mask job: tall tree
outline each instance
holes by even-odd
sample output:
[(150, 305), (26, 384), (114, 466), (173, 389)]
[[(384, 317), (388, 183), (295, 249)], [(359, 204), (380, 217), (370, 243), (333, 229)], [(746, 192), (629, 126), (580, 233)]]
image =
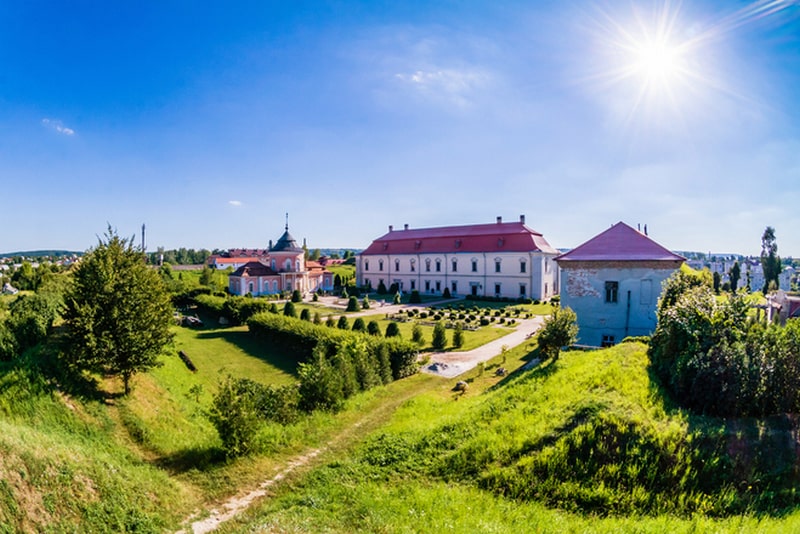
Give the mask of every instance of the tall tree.
[(763, 293), (766, 294), (770, 287), (770, 283), (774, 282), (776, 288), (779, 284), (779, 275), (781, 271), (781, 262), (777, 252), (778, 249), (775, 235), (775, 231), (773, 227), (767, 226), (762, 236), (761, 262), (764, 276), (764, 282)]
[(730, 278), (731, 290), (734, 294), (737, 291), (738, 283), (741, 277), (741, 268), (738, 261), (735, 261), (729, 273)]
[(130, 391), (130, 380), (134, 374), (159, 366), (158, 357), (172, 338), (170, 330), (173, 311), (168, 293), (158, 272), (147, 267), (143, 253), (133, 246), (133, 239), (123, 239), (109, 226), (107, 234), (99, 240), (98, 245), (86, 254), (73, 273), (73, 283), (67, 293), (65, 318), (67, 322), (69, 347), (66, 356), (71, 364), (83, 369), (105, 372), (122, 378), (126, 396)]

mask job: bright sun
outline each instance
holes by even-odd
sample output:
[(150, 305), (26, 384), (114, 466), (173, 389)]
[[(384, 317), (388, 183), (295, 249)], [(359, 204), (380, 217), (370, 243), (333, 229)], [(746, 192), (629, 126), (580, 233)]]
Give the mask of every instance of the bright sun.
[(634, 61), (633, 68), (649, 82), (656, 82), (667, 83), (671, 80), (681, 75), (683, 68), (681, 64), (681, 57), (678, 49), (665, 43), (653, 43), (640, 46), (634, 53)]

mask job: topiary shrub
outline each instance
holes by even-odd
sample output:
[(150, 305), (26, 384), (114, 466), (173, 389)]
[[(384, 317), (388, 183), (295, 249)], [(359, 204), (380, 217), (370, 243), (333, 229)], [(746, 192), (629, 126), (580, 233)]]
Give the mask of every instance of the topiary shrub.
[(329, 327), (334, 328), (336, 325), (336, 321), (332, 315), (328, 315), (326, 321), (326, 326)]
[(310, 321), (311, 319), (310, 310), (307, 308), (305, 308), (301, 310), (300, 317), (301, 320)]
[(346, 310), (348, 312), (354, 312), (359, 310), (359, 304), (357, 298), (354, 296), (350, 296), (348, 300), (348, 304)]
[(365, 332), (366, 330), (366, 324), (362, 317), (357, 317), (354, 322), (352, 329), (354, 331), (361, 332)]
[(443, 290), (442, 297), (445, 298), (452, 298), (451, 295), (450, 291), (448, 287), (445, 287), (444, 292)]
[(377, 294), (383, 295), (387, 293), (387, 289), (383, 281), (384, 280), (380, 280), (377, 290)]
[(302, 301), (302, 297), (301, 292), (297, 289), (295, 289), (292, 293), (291, 298), (291, 302), (296, 303), (298, 303)]
[(399, 327), (396, 322), (390, 322), (387, 326), (385, 334), (385, 337), (389, 338), (392, 337), (402, 337), (400, 332)]
[(337, 328), (343, 330), (348, 330), (350, 329), (349, 324), (349, 322), (346, 316), (343, 315), (339, 317), (337, 324)]
[(379, 324), (376, 320), (371, 320), (367, 325), (367, 330), (368, 334), (375, 336), (381, 336), (381, 332)]
[(423, 331), (421, 325), (415, 324), (412, 329), (412, 341), (420, 346), (424, 344), (424, 338)]
[(295, 308), (294, 303), (290, 301), (287, 301), (284, 306), (283, 315), (291, 317), (297, 317), (297, 316)]
[(422, 302), (422, 300), (418, 290), (413, 290), (410, 295), (409, 300), (410, 303), (414, 304), (418, 304)]
[(397, 305), (401, 304), (401, 295), (398, 290), (398, 292), (395, 292), (393, 299), (393, 304)]
[(370, 309), (370, 301), (368, 296), (365, 296), (363, 299), (361, 307), (363, 310), (367, 310)]
[(433, 332), (432, 342), (432, 346), (435, 351), (443, 351), (447, 344), (446, 332), (445, 325), (441, 321), (436, 323)]
[(453, 334), (452, 343), (454, 348), (461, 348), (464, 343), (464, 336), (462, 324), (460, 322), (456, 322), (454, 327)]

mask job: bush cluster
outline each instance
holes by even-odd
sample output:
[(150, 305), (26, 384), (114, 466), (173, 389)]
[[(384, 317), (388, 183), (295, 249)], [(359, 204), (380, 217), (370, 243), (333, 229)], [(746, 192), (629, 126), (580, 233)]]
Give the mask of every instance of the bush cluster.
[(760, 416), (784, 413), (797, 413), (800, 408), (800, 390), (796, 386), (800, 381), (800, 320), (790, 319), (784, 327), (760, 322), (749, 316), (749, 305), (742, 294), (733, 295), (725, 302), (716, 302), (710, 280), (678, 270), (667, 282), (657, 311), (658, 323), (650, 344), (649, 353), (655, 371), (678, 402), (695, 411), (718, 416)]
[[(363, 340), (367, 360), (378, 366), (381, 357), (380, 353), (385, 350), (389, 360), (392, 379), (399, 379), (417, 372), (416, 358), (418, 348), (413, 344), (398, 338), (386, 339), (376, 336), (365, 336), (358, 332), (327, 327), (289, 317), (265, 313), (254, 315), (247, 323), (251, 332), (255, 335), (283, 348), (287, 353), (294, 354), (300, 362), (310, 362), (318, 346), (327, 347), (327, 355), (335, 353), (342, 344), (353, 339)], [(370, 329), (371, 322), (366, 328)]]
[(263, 299), (258, 299), (239, 296), (220, 296), (203, 293), (193, 296), (193, 301), (203, 313), (217, 318), (224, 317), (233, 325), (245, 324), (249, 318), (258, 313), (267, 311), (275, 304)]

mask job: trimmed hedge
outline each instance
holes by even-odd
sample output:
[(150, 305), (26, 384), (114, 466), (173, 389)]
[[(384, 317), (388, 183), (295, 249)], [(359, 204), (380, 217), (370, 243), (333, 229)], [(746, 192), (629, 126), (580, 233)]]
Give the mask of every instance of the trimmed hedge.
[(381, 351), (385, 350), (388, 354), (391, 367), (392, 378), (396, 380), (417, 373), (417, 345), (397, 338), (389, 339), (366, 335), (358, 332), (329, 328), (290, 317), (265, 313), (260, 313), (250, 318), (247, 323), (250, 330), (253, 334), (270, 342), (295, 355), (299, 362), (310, 362), (317, 345), (328, 347), (329, 356), (333, 355), (342, 343), (355, 337), (366, 340), (368, 360), (378, 365)]
[(228, 297), (224, 297), (207, 294), (199, 294), (194, 297), (194, 302), (203, 313), (217, 318), (224, 317), (228, 319), (231, 324), (237, 325), (246, 323), (249, 318), (258, 313), (264, 312), (268, 311), (272, 303), (264, 299), (257, 299), (238, 296)]

